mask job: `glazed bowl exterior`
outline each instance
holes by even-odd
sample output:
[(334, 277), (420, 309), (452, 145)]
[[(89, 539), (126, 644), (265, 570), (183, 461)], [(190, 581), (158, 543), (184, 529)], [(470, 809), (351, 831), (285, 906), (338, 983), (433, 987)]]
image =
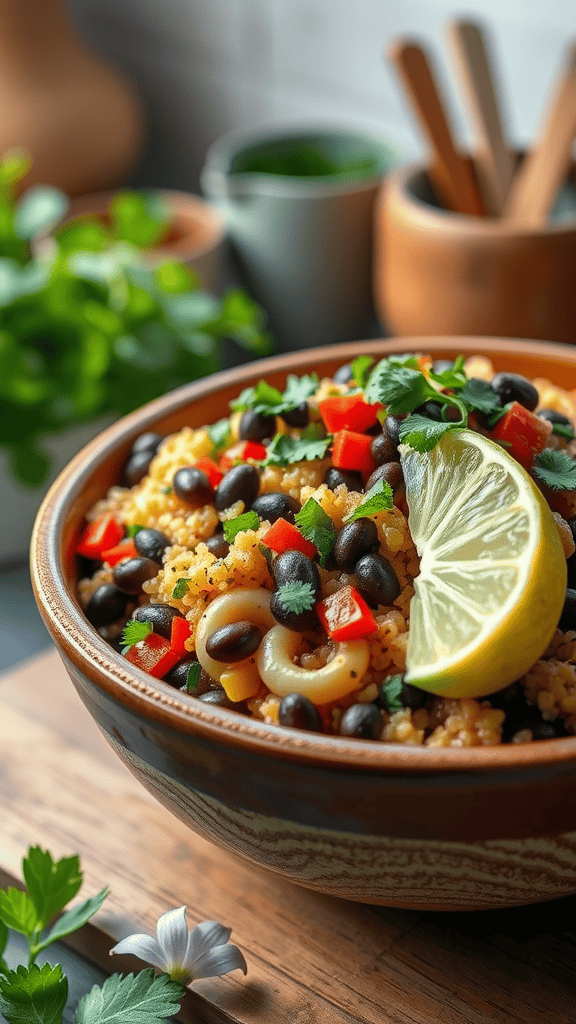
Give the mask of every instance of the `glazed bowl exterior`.
[(71, 462), (49, 492), (37, 518), (31, 552), (32, 578), (40, 611), (79, 695), (117, 754), (149, 791), (193, 830), (222, 846), (310, 888), (364, 902), (403, 907), (452, 910), (510, 906), (576, 893), (576, 737), (489, 748), (429, 748), (344, 739), (270, 726), (228, 710), (206, 705), (133, 667), (107, 644), (86, 620), (75, 597), (76, 572), (74, 548), (86, 511), (117, 481), (134, 439), (147, 429), (167, 434), (187, 425), (200, 426), (226, 414), (229, 400), (262, 377), (283, 388), (287, 373), (331, 375), (339, 365), (366, 351), (377, 357), (412, 349), (441, 358), (483, 352), (498, 370), (508, 369), (532, 377), (546, 377), (565, 388), (576, 388), (576, 351), (566, 347), (496, 339), (404, 339), (362, 342), (275, 357), (199, 381), (155, 401), (106, 430)]

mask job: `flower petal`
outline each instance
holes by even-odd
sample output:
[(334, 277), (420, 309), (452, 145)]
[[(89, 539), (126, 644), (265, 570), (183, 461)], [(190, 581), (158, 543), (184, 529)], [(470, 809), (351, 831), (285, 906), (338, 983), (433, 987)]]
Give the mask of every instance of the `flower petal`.
[(188, 930), (186, 922), (186, 906), (183, 907), (170, 911), (161, 916), (157, 923), (157, 938), (164, 957), (166, 968), (169, 972), (174, 965), (183, 966), (188, 942)]
[(238, 968), (247, 974), (247, 966), (244, 956), (238, 948), (230, 943), (213, 947), (201, 956), (194, 964), (193, 980), (203, 978), (220, 976)]
[(136, 956), (155, 967), (163, 970), (165, 966), (165, 961), (163, 953), (157, 941), (152, 936), (143, 933), (141, 934), (134, 934), (123, 939), (109, 951), (112, 954), (130, 954)]
[(231, 928), (226, 928), (221, 924), (215, 921), (203, 921), (194, 928), (189, 937), (186, 953), (185, 966), (194, 973), (194, 963), (214, 946), (223, 945), (228, 942), (231, 932)]

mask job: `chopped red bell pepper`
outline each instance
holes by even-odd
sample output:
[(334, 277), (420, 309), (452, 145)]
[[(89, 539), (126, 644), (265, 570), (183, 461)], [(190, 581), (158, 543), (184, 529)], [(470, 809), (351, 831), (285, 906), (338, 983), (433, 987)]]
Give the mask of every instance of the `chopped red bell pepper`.
[(128, 540), (106, 550), (101, 552), (101, 557), (103, 561), (108, 563), (110, 566), (114, 566), (124, 559), (138, 557), (138, 553), (133, 540)]
[(372, 473), (376, 465), (371, 453), (371, 445), (374, 440), (371, 436), (347, 430), (340, 430), (334, 437), (332, 456), (333, 465), (338, 469), (355, 470), (365, 474)]
[(535, 455), (542, 451), (552, 430), (552, 424), (538, 417), (517, 402), (513, 402), (511, 406), (496, 424), (489, 435), (492, 440), (504, 443), (505, 450), (525, 468), (530, 468)]
[(115, 519), (111, 513), (105, 513), (87, 525), (82, 534), (76, 549), (78, 554), (91, 559), (101, 559), (104, 551), (116, 546), (123, 536), (124, 530)]
[(317, 550), (314, 544), (304, 538), (298, 529), (283, 518), (278, 518), (263, 538), (263, 543), (278, 554), (288, 550), (295, 550), (299, 551), (312, 559), (317, 555)]
[(190, 623), (184, 618), (174, 617), (172, 621), (170, 645), (172, 650), (178, 653), (179, 658), (186, 656), (185, 642), (189, 639), (191, 631)]
[(219, 462), (219, 467), (225, 474), (236, 462), (251, 459), (258, 461), (265, 459), (266, 455), (266, 448), (262, 445), (256, 442), (250, 441), (242, 441), (237, 444), (223, 453)]
[(332, 433), (345, 429), (362, 433), (376, 423), (379, 404), (370, 405), (365, 402), (360, 394), (356, 395), (333, 397), (318, 402), (318, 407), (327, 430)]
[(172, 648), (170, 641), (156, 633), (151, 632), (142, 640), (130, 647), (126, 654), (127, 660), (140, 669), (159, 679), (166, 675), (182, 657), (181, 651)]
[(223, 477), (223, 473), (216, 463), (211, 459), (207, 457), (202, 457), (194, 463), (194, 467), (204, 472), (208, 478), (211, 487), (215, 490)]
[(349, 585), (340, 589), (323, 601), (316, 605), (316, 610), (321, 621), (329, 636), (336, 641), (350, 641), (363, 638), (375, 632), (378, 626), (368, 606), (356, 589)]

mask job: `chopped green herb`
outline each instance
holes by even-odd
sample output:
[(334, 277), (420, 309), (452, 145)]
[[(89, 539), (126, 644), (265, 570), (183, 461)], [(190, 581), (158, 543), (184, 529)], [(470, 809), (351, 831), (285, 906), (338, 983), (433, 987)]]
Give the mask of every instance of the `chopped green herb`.
[(327, 558), (333, 548), (336, 537), (336, 530), (333, 522), (318, 502), (312, 496), (295, 516), (295, 523), (303, 537), (315, 544), (320, 556), (320, 564), (324, 566)]
[(127, 533), (130, 538), (134, 538), (144, 527), (139, 524), (135, 524), (127, 527)]
[(353, 378), (358, 387), (364, 389), (370, 374), (370, 371), (374, 363), (374, 359), (368, 355), (362, 355), (357, 357), (352, 361), (351, 366)]
[(187, 578), (181, 577), (177, 582), (173, 589), (172, 594), (172, 598), (179, 599), (183, 598), (188, 591), (189, 586), (189, 582)]
[(460, 389), (464, 387), (468, 381), (466, 374), (463, 369), (464, 363), (464, 356), (460, 355), (454, 362), (450, 368), (440, 373), (436, 373), (430, 369), (430, 378), (445, 388)]
[(266, 561), (270, 567), (275, 555), (270, 548), (261, 542), (258, 545), (259, 550), (266, 560)]
[(444, 434), (449, 430), (466, 426), (462, 423), (432, 421), (424, 416), (417, 414), (408, 417), (401, 423), (399, 434), (401, 443), (408, 445), (415, 450), (422, 453), (432, 450)]
[(345, 517), (345, 522), (351, 522), (359, 518), (373, 515), (384, 510), (390, 510), (393, 505), (393, 491), (389, 483), (383, 480), (379, 480), (366, 494), (360, 505), (351, 513)]
[(249, 387), (242, 390), (242, 391), (238, 397), (229, 403), (230, 408), (234, 411), (244, 411), (251, 406), (251, 404), (254, 398), (255, 389), (253, 387)]
[(186, 692), (193, 694), (195, 694), (198, 688), (201, 667), (198, 662), (192, 662), (188, 669), (186, 680)]
[(236, 411), (244, 411), (249, 408), (266, 415), (280, 415), (296, 408), (309, 398), (317, 390), (319, 379), (316, 374), (300, 376), (288, 375), (286, 388), (284, 394), (264, 380), (259, 381), (255, 387), (245, 389), (235, 401), (230, 403), (232, 409)]
[(172, 486), (161, 487), (161, 492), (166, 495), (169, 495), (172, 491)]
[(411, 412), (426, 401), (430, 399), (437, 400), (438, 394), (421, 372), (406, 366), (393, 364), (388, 361), (378, 365), (371, 375), (365, 393), (366, 402), (373, 403), (381, 402), (387, 406), (389, 413), (398, 414)]
[(213, 445), (213, 454), (223, 451), (229, 446), (231, 436), (230, 423), (228, 417), (220, 420), (208, 427), (208, 433)]
[(289, 611), (298, 614), (311, 609), (315, 603), (315, 596), (311, 584), (300, 581), (294, 581), (283, 585), (278, 590), (278, 595), (283, 606)]
[(401, 710), (403, 706), (401, 698), (403, 680), (401, 675), (395, 675), (388, 678), (381, 687), (380, 695), (387, 708), (390, 713)]
[(534, 474), (549, 487), (554, 490), (576, 490), (576, 464), (565, 451), (545, 449), (535, 458)]
[(144, 639), (153, 629), (152, 623), (148, 622), (141, 622), (137, 620), (130, 620), (125, 626), (122, 633), (122, 642), (125, 646), (125, 649), (129, 649), (137, 643)]
[(487, 415), (499, 414), (498, 419), (505, 410), (494, 390), (488, 382), (475, 378), (468, 381), (460, 392), (458, 396), (470, 410), (477, 410)]
[(266, 459), (262, 460), (261, 466), (271, 465), (284, 466), (302, 461), (308, 461), (323, 458), (332, 442), (332, 434), (320, 439), (307, 433), (308, 428), (302, 434), (300, 438), (292, 438), (288, 435), (278, 434), (274, 437), (268, 447)]
[(568, 440), (572, 440), (576, 436), (573, 427), (567, 424), (559, 423), (552, 423), (552, 433), (558, 436), (564, 437)]
[(249, 511), (223, 523), (224, 533), (225, 538), (228, 543), (232, 544), (239, 533), (248, 530), (257, 530), (260, 524), (260, 520), (256, 512)]

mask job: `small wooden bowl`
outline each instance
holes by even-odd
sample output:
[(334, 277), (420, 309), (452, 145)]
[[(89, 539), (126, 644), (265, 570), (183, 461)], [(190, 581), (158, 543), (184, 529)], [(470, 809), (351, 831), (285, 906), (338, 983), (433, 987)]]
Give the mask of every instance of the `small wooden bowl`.
[(376, 202), (373, 277), (374, 299), (379, 318), (396, 335), (477, 335), (541, 339), (571, 344), (576, 343), (576, 216), (569, 221), (552, 222), (543, 230), (512, 228), (499, 219), (471, 217), (447, 211), (436, 205), (424, 165), (410, 165), (390, 174)]
[(576, 388), (576, 352), (562, 347), (496, 339), (406, 339), (362, 342), (277, 357), (220, 374), (175, 391), (121, 420), (88, 445), (68, 466), (47, 495), (36, 521), (31, 553), (32, 578), (40, 611), (82, 700), (124, 763), (167, 808), (201, 835), (307, 887), (360, 901), (413, 908), (453, 910), (510, 906), (576, 893), (576, 737), (489, 748), (429, 748), (349, 740), (270, 726), (228, 710), (208, 706), (133, 668), (100, 637), (81, 612), (76, 597), (75, 545), (86, 511), (117, 481), (134, 439), (147, 429), (169, 434), (187, 424), (198, 427), (226, 414), (229, 400), (262, 377), (283, 388), (287, 373), (331, 375), (338, 366), (365, 351), (377, 356), (413, 349), (441, 358), (482, 352), (497, 368), (548, 379), (568, 389)]

